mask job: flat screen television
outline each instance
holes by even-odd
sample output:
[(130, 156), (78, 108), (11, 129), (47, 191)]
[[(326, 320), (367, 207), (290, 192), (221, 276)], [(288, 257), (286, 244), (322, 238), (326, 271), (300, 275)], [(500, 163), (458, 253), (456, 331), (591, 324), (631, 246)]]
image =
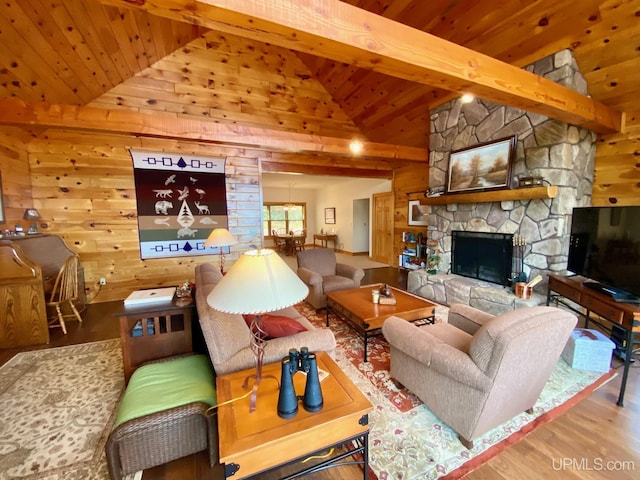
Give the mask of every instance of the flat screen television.
[(623, 207), (578, 207), (573, 209), (567, 270), (590, 279), (584, 285), (611, 296), (615, 301), (634, 303), (640, 303), (640, 206), (627, 206)]

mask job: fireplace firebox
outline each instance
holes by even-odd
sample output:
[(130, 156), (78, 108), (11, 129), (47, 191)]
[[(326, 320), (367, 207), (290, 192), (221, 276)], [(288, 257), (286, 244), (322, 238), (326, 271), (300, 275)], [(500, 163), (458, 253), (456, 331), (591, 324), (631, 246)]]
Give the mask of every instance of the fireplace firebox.
[(452, 273), (482, 280), (507, 286), (511, 284), (513, 249), (513, 234), (458, 231), (452, 231)]

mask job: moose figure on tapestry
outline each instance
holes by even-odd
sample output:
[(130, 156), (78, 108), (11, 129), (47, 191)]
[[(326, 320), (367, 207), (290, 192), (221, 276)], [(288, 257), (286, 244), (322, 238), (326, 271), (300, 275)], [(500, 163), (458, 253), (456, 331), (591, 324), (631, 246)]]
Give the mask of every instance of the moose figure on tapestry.
[(204, 243), (213, 229), (228, 227), (225, 176), (225, 158), (199, 157), (157, 152), (147, 152), (130, 150), (134, 166), (134, 178), (136, 191), (141, 259), (202, 255), (219, 253), (219, 248), (205, 247)]

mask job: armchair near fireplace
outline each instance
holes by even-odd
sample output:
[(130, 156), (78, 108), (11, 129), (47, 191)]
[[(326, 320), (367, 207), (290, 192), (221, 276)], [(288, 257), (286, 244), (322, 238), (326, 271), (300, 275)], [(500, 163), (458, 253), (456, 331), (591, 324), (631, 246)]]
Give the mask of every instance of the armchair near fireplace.
[(309, 288), (309, 294), (305, 300), (318, 310), (326, 307), (326, 293), (334, 291), (349, 289), (359, 287), (365, 271), (360, 268), (337, 262), (336, 255), (333, 250), (326, 248), (313, 248), (315, 249), (298, 252), (297, 257), (298, 268), (297, 273), (300, 278)]
[(576, 317), (567, 311), (554, 307), (535, 307), (518, 309), (495, 317), (466, 305), (451, 305), (448, 322), (420, 327), (397, 317), (390, 317), (383, 324), (382, 331), (391, 348), (391, 376), (418, 396), (432, 412), (453, 429), (467, 448), (473, 448), (473, 441), (492, 429), (525, 411), (530, 412), (549, 378), (577, 321)]

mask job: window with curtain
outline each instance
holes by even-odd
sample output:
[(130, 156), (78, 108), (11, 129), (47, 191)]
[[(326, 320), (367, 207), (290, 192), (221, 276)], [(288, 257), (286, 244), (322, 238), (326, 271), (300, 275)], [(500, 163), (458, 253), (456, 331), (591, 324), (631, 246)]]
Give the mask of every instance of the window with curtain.
[(263, 206), (264, 237), (268, 237), (272, 236), (272, 231), (275, 230), (279, 233), (285, 234), (291, 231), (295, 232), (306, 229), (306, 203), (265, 203)]

